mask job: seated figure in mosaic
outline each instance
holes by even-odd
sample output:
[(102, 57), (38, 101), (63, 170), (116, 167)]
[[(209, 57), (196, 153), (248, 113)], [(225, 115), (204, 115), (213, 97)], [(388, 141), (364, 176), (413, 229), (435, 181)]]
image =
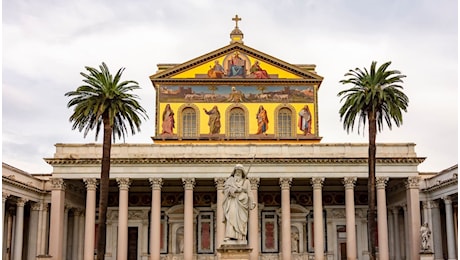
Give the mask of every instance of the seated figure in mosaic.
[(224, 197), (223, 205), (225, 229), (225, 237), (224, 242), (247, 244), (247, 230), (249, 214), (249, 210), (253, 209), (255, 205), (252, 194), (250, 181), (247, 178), (244, 168), (241, 164), (237, 164), (230, 176), (226, 181), (224, 185)]

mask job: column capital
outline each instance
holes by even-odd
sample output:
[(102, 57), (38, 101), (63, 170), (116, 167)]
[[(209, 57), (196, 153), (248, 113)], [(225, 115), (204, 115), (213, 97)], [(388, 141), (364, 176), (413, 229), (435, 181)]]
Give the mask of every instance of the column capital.
[(345, 187), (345, 189), (353, 189), (357, 180), (357, 177), (346, 177), (343, 179), (343, 183)]
[(419, 183), (421, 179), (421, 177), (419, 176), (409, 176), (406, 183), (406, 189), (419, 189)]
[(28, 201), (28, 199), (22, 198), (18, 198), (16, 202), (16, 205), (19, 207), (24, 207), (26, 202)]
[(280, 187), (281, 185), (281, 190), (289, 190), (292, 182), (292, 178), (280, 178), (279, 181)]
[(443, 200), (446, 205), (448, 205), (452, 204), (452, 200), (451, 196), (446, 196), (442, 197)]
[(326, 179), (324, 178), (319, 177), (315, 177), (311, 179), (311, 183), (314, 189), (321, 189), (324, 181)]
[(73, 215), (76, 216), (83, 216), (84, 214), (84, 209), (80, 208), (73, 208)]
[(152, 190), (161, 190), (163, 183), (163, 179), (161, 178), (149, 178), (149, 181), (151, 185)]
[(431, 208), (439, 208), (439, 204), (438, 202), (433, 200), (429, 200), (428, 202), (427, 200), (428, 207)]
[(224, 189), (224, 185), (226, 180), (226, 178), (222, 177), (217, 177), (219, 178), (214, 178), (214, 180), (217, 190), (222, 190)]
[(88, 191), (92, 190), (90, 191), (94, 191), (98, 188), (97, 187), (98, 182), (96, 178), (84, 178), (83, 180), (86, 186), (86, 188)]
[(9, 193), (3, 192), (2, 193), (2, 197), (4, 203), (10, 195)]
[(391, 211), (393, 215), (397, 215), (399, 212), (400, 207), (396, 206), (394, 207), (393, 208), (392, 206)]
[(41, 208), (41, 203), (37, 202), (33, 203), (31, 205), (31, 210), (36, 211), (37, 211), (41, 210), (42, 206)]
[(191, 189), (192, 191), (195, 185), (195, 178), (182, 178), (182, 181), (185, 189), (187, 190)]
[(117, 178), (116, 180), (118, 184), (119, 188), (119, 190), (129, 190), (129, 186), (131, 185), (131, 180), (128, 178)]
[(251, 190), (258, 190), (260, 181), (260, 178), (256, 177), (251, 177), (249, 178), (248, 178), (250, 182), (251, 186)]
[(50, 179), (51, 185), (52, 190), (60, 190), (64, 191), (66, 187), (66, 185), (63, 179), (61, 178), (52, 178)]
[(379, 189), (385, 189), (387, 183), (389, 179), (389, 177), (382, 177), (378, 176), (380, 177), (376, 177), (376, 188)]

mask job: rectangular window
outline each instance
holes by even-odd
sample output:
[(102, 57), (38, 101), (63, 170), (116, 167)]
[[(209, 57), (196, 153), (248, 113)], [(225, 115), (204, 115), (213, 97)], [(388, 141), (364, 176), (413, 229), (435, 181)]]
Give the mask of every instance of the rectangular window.
[(263, 253), (274, 253), (278, 252), (278, 225), (277, 216), (275, 212), (262, 212), (262, 234), (261, 238), (262, 250)]
[(201, 212), (198, 217), (198, 221), (197, 232), (198, 239), (197, 243), (198, 249), (198, 253), (214, 253), (214, 233), (213, 212)]

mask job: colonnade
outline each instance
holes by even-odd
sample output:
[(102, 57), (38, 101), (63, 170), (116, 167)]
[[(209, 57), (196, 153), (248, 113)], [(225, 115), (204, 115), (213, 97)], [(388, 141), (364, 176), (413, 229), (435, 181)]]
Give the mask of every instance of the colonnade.
[[(48, 205), (42, 202), (32, 202), (30, 220), (38, 224), (29, 228), (29, 236), (37, 238), (30, 238), (27, 245), (29, 258), (39, 255), (51, 255), (55, 259), (65, 259), (69, 254), (76, 259), (94, 260), (94, 245), (97, 178), (83, 179), (86, 186), (86, 209), (72, 209), (74, 223), (69, 223), (69, 209), (65, 204), (65, 182), (61, 179), (52, 179), (51, 204), (50, 215), (48, 211)], [(376, 177), (377, 207), (379, 250), (379, 259), (415, 259), (419, 253), (420, 205), (418, 194), (418, 177), (409, 177), (406, 186), (407, 204), (391, 208), (388, 215), (385, 189), (388, 177)], [(11, 217), (5, 217), (4, 248), (3, 256), (7, 255), (12, 259), (21, 259), (23, 246), (24, 209), (27, 199), (17, 198), (14, 222)], [(324, 238), (322, 193), (325, 177), (312, 177), (311, 182), (313, 191), (314, 251), (315, 259), (324, 260)], [(152, 195), (150, 237), (150, 259), (160, 260), (160, 232), (154, 232), (160, 229), (161, 213), (161, 191), (163, 183), (163, 178), (149, 178)], [(283, 260), (291, 259), (291, 233), (290, 198), (292, 178), (279, 178), (281, 194), (281, 255)], [(343, 182), (345, 190), (345, 205), (347, 241), (347, 259), (358, 259), (356, 248), (354, 189), (357, 177), (344, 177)], [(117, 256), (125, 259), (127, 255), (128, 203), (129, 190), (131, 183), (130, 178), (118, 178), (119, 200)], [(194, 258), (193, 234), (194, 230), (193, 215), (193, 197), (195, 178), (183, 178), (184, 196), (184, 259)], [(446, 211), (447, 246), (449, 259), (456, 259), (456, 253), (452, 201), (448, 195), (444, 200)], [(250, 259), (259, 259), (259, 223), (258, 208), (251, 211), (249, 218), (249, 246), (253, 248)], [(430, 201), (424, 209), (424, 221), (430, 220), (435, 230), (441, 230), (439, 208), (435, 201)], [(223, 212), (222, 207), (216, 207), (216, 248), (220, 246), (224, 236)], [(217, 194), (217, 205), (223, 205), (223, 186), (226, 178), (214, 178)], [(442, 255), (442, 246), (439, 232), (433, 232), (432, 240), (435, 256)], [(257, 200), (260, 178), (249, 178), (254, 198)], [(5, 203), (10, 194), (3, 193), (3, 211), (5, 214)], [(388, 240), (395, 241), (390, 256)], [(68, 229), (72, 225), (73, 237), (68, 239)], [(48, 214), (52, 224), (47, 231)], [(400, 217), (400, 210), (404, 210), (404, 222)], [(404, 249), (402, 240), (410, 242)], [(388, 235), (388, 223), (393, 231)], [(5, 253), (5, 248), (12, 249)], [(406, 229), (401, 231), (402, 225)], [(66, 247), (71, 243), (73, 247)]]

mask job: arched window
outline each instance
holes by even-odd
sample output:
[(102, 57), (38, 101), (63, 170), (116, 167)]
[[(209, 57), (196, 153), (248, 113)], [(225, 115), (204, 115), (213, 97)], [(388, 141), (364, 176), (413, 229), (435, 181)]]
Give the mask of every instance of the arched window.
[(292, 111), (288, 108), (281, 108), (278, 113), (278, 118), (277, 123), (278, 121), (277, 128), (277, 132), (279, 137), (292, 137)]
[(188, 107), (182, 110), (182, 137), (196, 137), (197, 135), (197, 119), (195, 110), (192, 108)]
[(229, 123), (229, 136), (232, 138), (244, 138), (245, 136), (245, 114), (243, 109), (239, 108), (234, 108), (230, 110)]

